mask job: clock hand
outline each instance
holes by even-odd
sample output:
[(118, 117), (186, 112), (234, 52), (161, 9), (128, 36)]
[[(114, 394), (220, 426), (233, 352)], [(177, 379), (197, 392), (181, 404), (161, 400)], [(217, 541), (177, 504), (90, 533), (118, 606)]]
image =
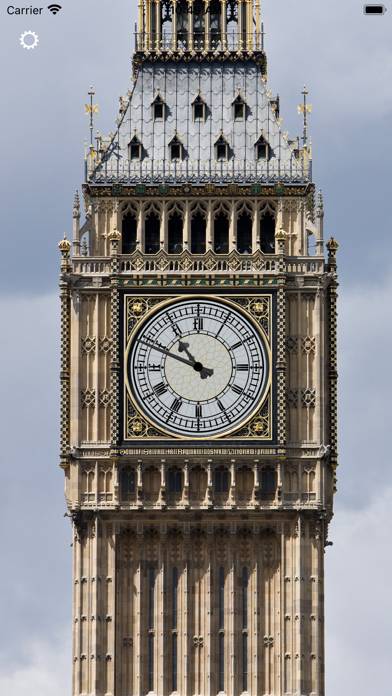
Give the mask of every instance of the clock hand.
[(195, 370), (200, 373), (201, 379), (204, 379), (209, 376), (213, 375), (213, 370), (206, 368), (200, 363), (193, 360), (189, 360), (175, 354), (164, 348), (157, 345), (153, 342), (141, 338), (136, 340), (146, 345), (155, 350), (175, 359), (194, 368)]
[(179, 352), (184, 352), (188, 355), (189, 359), (193, 361), (192, 363), (195, 370), (200, 372), (201, 379), (205, 379), (209, 376), (213, 376), (214, 370), (204, 367), (201, 363), (197, 362), (193, 356), (188, 349), (190, 344), (180, 341), (179, 342), (178, 348)]
[(196, 361), (188, 349), (189, 347), (189, 343), (184, 343), (186, 342), (179, 341), (179, 343), (178, 348), (179, 352), (185, 352), (187, 355), (189, 359), (193, 361), (193, 363), (196, 363)]

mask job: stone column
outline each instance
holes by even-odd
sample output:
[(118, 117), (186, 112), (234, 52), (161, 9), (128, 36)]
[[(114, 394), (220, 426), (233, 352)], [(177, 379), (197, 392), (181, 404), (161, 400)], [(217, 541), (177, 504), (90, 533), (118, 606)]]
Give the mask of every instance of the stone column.
[(227, 0), (222, 0), (221, 3), (221, 30), (222, 44), (222, 48), (224, 51), (227, 50)]
[(210, 47), (210, 41), (211, 37), (210, 32), (210, 0), (204, 0), (205, 6), (205, 50), (209, 51)]
[(173, 16), (172, 27), (172, 50), (177, 50), (177, 0), (172, 0), (173, 9), (173, 13), (172, 18)]

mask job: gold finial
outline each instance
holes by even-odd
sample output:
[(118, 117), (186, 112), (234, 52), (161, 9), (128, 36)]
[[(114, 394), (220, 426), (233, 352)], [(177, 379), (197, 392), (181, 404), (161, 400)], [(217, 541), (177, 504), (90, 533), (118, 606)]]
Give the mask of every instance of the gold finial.
[(331, 237), (326, 246), (327, 246), (328, 251), (334, 255), (335, 255), (339, 248), (339, 244), (335, 239), (334, 237)]
[(307, 103), (307, 97), (309, 93), (305, 85), (302, 92), (303, 98), (303, 104), (298, 105), (298, 113), (303, 115), (303, 144), (305, 148), (307, 145), (307, 126), (308, 128), (307, 114), (312, 113), (312, 105)]
[(281, 227), (279, 231), (276, 233), (275, 238), (278, 242), (284, 242), (286, 238), (287, 235), (283, 228)]
[(59, 242), (58, 247), (61, 253), (65, 259), (69, 255), (71, 248), (71, 244), (69, 240), (67, 238), (64, 234), (64, 238)]
[(336, 255), (339, 248), (339, 245), (337, 241), (332, 237), (329, 240), (326, 245), (328, 252), (328, 262), (329, 266), (333, 269), (336, 268)]

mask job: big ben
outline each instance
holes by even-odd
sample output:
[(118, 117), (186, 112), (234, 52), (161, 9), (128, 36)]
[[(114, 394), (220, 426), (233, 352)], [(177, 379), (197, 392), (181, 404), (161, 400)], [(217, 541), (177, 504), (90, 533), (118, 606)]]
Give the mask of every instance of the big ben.
[[(61, 465), (65, 474), (66, 501), (73, 528), (73, 696), (324, 696), (324, 556), (332, 514), (337, 461), (336, 276), (336, 240), (324, 244), (323, 201), (312, 180), (312, 155), (307, 132), (308, 96), (305, 88), (300, 108), (303, 118), (303, 137), (292, 139), (282, 131), (279, 99), (269, 91), (260, 0), (139, 0), (132, 82), (121, 100), (113, 134), (90, 139), (83, 188), (85, 220), (76, 194), (73, 211), (73, 240), (61, 240)], [(94, 94), (87, 107), (93, 123)]]

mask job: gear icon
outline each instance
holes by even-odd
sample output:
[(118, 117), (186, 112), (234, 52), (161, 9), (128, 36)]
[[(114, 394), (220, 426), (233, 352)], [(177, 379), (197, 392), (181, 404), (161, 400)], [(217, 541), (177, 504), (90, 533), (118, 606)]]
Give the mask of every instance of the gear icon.
[(20, 37), (20, 43), (23, 48), (28, 50), (35, 49), (39, 43), (39, 39), (38, 35), (34, 32), (29, 30), (22, 33)]

